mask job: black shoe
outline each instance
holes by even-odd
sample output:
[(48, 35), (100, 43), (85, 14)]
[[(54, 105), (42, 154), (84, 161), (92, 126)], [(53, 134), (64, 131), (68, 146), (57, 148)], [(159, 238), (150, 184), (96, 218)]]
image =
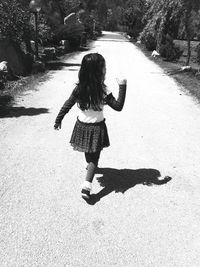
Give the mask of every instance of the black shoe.
[(83, 188), (81, 191), (81, 195), (84, 200), (89, 200), (90, 198), (90, 190), (88, 189)]

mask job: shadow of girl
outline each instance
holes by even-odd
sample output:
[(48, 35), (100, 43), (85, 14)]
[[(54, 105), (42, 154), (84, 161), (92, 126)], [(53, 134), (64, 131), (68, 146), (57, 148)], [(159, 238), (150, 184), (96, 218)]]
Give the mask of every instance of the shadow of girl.
[(124, 169), (102, 168), (98, 168), (96, 172), (98, 174), (102, 174), (103, 176), (97, 178), (97, 179), (99, 183), (103, 188), (101, 191), (96, 194), (92, 194), (90, 199), (87, 203), (93, 205), (101, 199), (113, 191), (118, 192), (124, 193), (129, 189), (133, 187), (138, 184), (141, 184), (149, 186), (156, 185), (161, 185), (165, 184), (171, 180), (172, 178), (168, 176), (167, 176), (162, 179), (161, 180), (161, 175), (159, 171), (155, 169), (136, 169), (138, 170)]

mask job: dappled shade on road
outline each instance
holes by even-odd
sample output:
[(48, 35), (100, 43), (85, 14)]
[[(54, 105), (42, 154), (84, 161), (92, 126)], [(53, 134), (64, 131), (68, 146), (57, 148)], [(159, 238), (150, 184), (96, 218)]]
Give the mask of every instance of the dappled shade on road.
[(0, 118), (4, 118), (26, 116), (33, 116), (42, 114), (50, 112), (45, 108), (37, 108), (29, 107), (31, 108), (26, 108), (22, 106), (18, 107), (15, 107), (11, 106), (15, 103), (13, 103), (14, 99), (12, 96), (8, 95), (2, 95), (4, 96), (0, 96)]
[(0, 110), (3, 106), (4, 107), (11, 104), (13, 100), (13, 97), (10, 95), (1, 95), (0, 98)]
[(80, 67), (80, 63), (69, 63), (58, 61), (49, 61), (48, 63), (47, 61), (46, 68), (49, 70), (61, 70), (65, 67)]
[(149, 186), (156, 185), (162, 185), (168, 183), (172, 178), (168, 176), (161, 178), (161, 175), (159, 171), (155, 169), (144, 169), (146, 168), (134, 170), (129, 169), (125, 169), (103, 168), (98, 168), (96, 172), (96, 173), (104, 175), (102, 176), (97, 178), (98, 181), (101, 186), (104, 187), (101, 191), (96, 194), (91, 195), (91, 199), (89, 203), (93, 205), (94, 204), (102, 198), (112, 192), (112, 191), (124, 193), (129, 189), (133, 187), (138, 184), (141, 184)]
[(25, 116), (34, 116), (46, 113), (48, 113), (48, 109), (44, 108), (37, 108), (29, 107), (31, 108), (19, 107), (7, 107), (1, 108), (0, 106), (0, 118), (16, 117)]

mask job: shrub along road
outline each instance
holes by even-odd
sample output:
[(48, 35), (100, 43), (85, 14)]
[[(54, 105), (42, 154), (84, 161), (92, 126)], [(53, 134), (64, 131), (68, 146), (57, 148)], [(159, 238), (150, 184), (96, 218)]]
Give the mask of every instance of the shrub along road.
[[(132, 44), (119, 34), (106, 33), (101, 38), (92, 43), (90, 51), (75, 53), (65, 59), (62, 69), (49, 71), (35, 90), (19, 95), (13, 108), (8, 115), (0, 120), (0, 140), (1, 144), (0, 157), (1, 166), (0, 171), (0, 256), (1, 266), (130, 266), (200, 266), (200, 260), (200, 181), (199, 177), (200, 169), (199, 161), (200, 149), (199, 143), (200, 131), (200, 109), (198, 104), (191, 98), (183, 93), (174, 80), (166, 76), (160, 68), (150, 61)], [(83, 55), (91, 51), (100, 53), (106, 58), (107, 66), (106, 83), (116, 96), (118, 89), (115, 78), (123, 74), (128, 80), (127, 96), (123, 112), (117, 113), (106, 106), (105, 114), (111, 142), (111, 146), (102, 152), (99, 170), (95, 177), (93, 191), (95, 195), (93, 203), (87, 204), (80, 196), (80, 187), (86, 171), (83, 154), (73, 151), (68, 143), (77, 114), (77, 106), (73, 108), (63, 121), (61, 131), (53, 131), (54, 120), (61, 106), (69, 95), (77, 80), (78, 69)], [(162, 180), (166, 175), (173, 179)]]

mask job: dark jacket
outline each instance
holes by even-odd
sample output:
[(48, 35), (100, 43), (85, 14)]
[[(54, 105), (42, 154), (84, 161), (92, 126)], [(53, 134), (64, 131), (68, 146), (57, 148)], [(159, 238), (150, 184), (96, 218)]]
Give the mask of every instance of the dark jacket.
[[(115, 97), (111, 94), (113, 93), (108, 94), (105, 99), (105, 104), (109, 105), (112, 108), (117, 111), (121, 111), (124, 105), (126, 93), (126, 86), (125, 84), (123, 85), (119, 85), (119, 92), (118, 97), (116, 100)], [(64, 117), (74, 105), (76, 102), (77, 104), (77, 92), (76, 88), (75, 88), (70, 96), (65, 102), (61, 109), (60, 110), (56, 118), (55, 123), (57, 124), (61, 123), (61, 122)]]

